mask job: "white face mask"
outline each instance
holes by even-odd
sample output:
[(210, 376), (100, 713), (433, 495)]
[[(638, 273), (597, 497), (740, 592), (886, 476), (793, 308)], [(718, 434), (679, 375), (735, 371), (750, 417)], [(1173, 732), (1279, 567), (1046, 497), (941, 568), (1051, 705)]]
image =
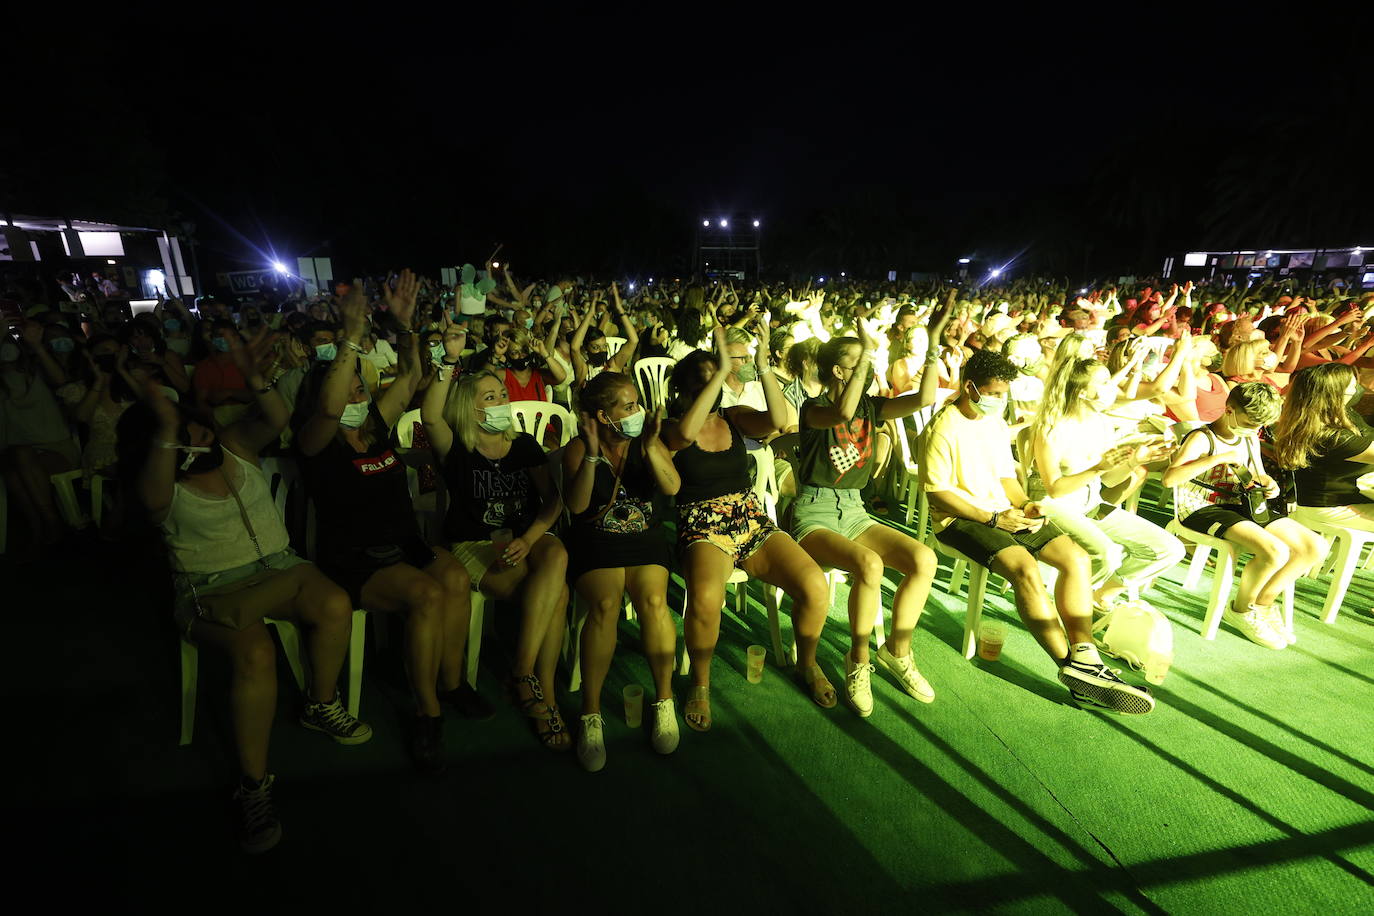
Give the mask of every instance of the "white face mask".
[(642, 433), (647, 413), (642, 409), (636, 413), (612, 422), (612, 428), (617, 428), (620, 433), (629, 438), (638, 438)]
[(478, 425), (484, 430), (495, 433), (504, 432), (512, 426), (514, 417), (509, 403), (483, 408), (485, 419)]
[(346, 404), (339, 422), (341, 426), (352, 429), (360, 428), (368, 415), (370, 404), (366, 401)]
[(985, 417), (1004, 414), (1007, 403), (1007, 395), (995, 396), (981, 393), (975, 384), (972, 389), (980, 398), (972, 404), (976, 412)]

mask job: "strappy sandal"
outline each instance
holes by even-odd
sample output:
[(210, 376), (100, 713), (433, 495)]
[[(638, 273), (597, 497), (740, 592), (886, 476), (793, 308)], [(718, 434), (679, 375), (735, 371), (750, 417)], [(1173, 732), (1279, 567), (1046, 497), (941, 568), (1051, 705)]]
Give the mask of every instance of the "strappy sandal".
[[(542, 721), (548, 721), (551, 717), (551, 709), (547, 704), (538, 678), (533, 675), (527, 675), (522, 677), (513, 677), (509, 685), (512, 701), (524, 715), (530, 718)], [(529, 697), (521, 699), (519, 689), (521, 685), (527, 686), (530, 693)]]
[[(537, 720), (536, 734), (545, 747), (551, 750), (560, 752), (569, 750), (572, 746), (571, 736), (557, 706), (549, 707), (550, 717), (545, 720)], [(538, 726), (547, 725), (547, 728)]]
[(829, 682), (820, 666), (814, 665), (801, 671), (801, 676), (805, 685), (809, 688), (813, 701), (823, 708), (834, 708), (837, 704), (837, 695), (833, 685)]
[[(684, 719), (689, 727), (699, 732), (705, 732), (710, 730), (712, 722), (708, 686), (694, 686), (684, 707)], [(694, 721), (694, 716), (700, 723)]]

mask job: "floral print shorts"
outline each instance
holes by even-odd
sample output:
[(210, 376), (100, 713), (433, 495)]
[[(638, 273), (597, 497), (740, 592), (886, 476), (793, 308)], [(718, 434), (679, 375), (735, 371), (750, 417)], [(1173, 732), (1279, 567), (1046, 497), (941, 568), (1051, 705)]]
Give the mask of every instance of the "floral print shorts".
[(737, 567), (755, 553), (767, 539), (780, 530), (767, 514), (757, 494), (750, 490), (678, 506), (678, 549), (682, 553), (695, 542), (706, 541), (729, 555)]

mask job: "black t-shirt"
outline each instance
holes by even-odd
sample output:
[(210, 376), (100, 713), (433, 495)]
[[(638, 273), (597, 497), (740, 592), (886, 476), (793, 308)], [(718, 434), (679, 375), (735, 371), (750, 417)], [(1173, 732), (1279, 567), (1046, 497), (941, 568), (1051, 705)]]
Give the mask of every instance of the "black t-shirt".
[(836, 489), (860, 489), (868, 483), (873, 473), (875, 434), (886, 398), (862, 394), (853, 419), (830, 428), (817, 429), (808, 426), (804, 418), (812, 406), (831, 406), (829, 395), (824, 393), (804, 401), (799, 411), (800, 422), (799, 477), (803, 485)]
[[(401, 543), (407, 539), (420, 536), (408, 489), (405, 466), (395, 448), (394, 432), (388, 431), (387, 437), (375, 443), (365, 452), (357, 452), (334, 436), (321, 451), (302, 460), (302, 471), (316, 510), (318, 557), (325, 562), (338, 559), (357, 548)], [(370, 418), (382, 429), (386, 425), (373, 405)]]
[(673, 460), (682, 483), (676, 498), (679, 505), (712, 499), (731, 493), (742, 492), (750, 489), (750, 461), (743, 438), (726, 414), (721, 414), (731, 431), (731, 443), (728, 449), (716, 452), (702, 450), (695, 443), (675, 453)]
[(1339, 430), (1323, 454), (1311, 456), (1309, 467), (1294, 471), (1297, 501), (1300, 506), (1321, 507), (1344, 506), (1372, 502), (1355, 486), (1358, 478), (1374, 469), (1374, 465), (1345, 460), (1365, 451), (1374, 441), (1374, 431), (1366, 426), (1363, 431)]
[(527, 529), (537, 514), (541, 500), (530, 469), (546, 466), (545, 452), (531, 435), (521, 432), (512, 442), (509, 452), (498, 460), (490, 459), (476, 451), (468, 452), (456, 437), (445, 462), (444, 473), (449, 489), (450, 504), (445, 523), (445, 537), (452, 542), (489, 540), (492, 532), (507, 527), (518, 537)]

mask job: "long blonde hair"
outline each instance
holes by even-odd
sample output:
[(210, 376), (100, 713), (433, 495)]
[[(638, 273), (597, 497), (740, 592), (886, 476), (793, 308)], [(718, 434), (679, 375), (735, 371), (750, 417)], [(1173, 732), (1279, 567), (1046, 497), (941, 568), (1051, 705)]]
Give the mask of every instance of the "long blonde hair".
[[(471, 452), (476, 450), (481, 430), (474, 416), (476, 408), (476, 386), (484, 378), (494, 379), (504, 388), (504, 382), (496, 375), (488, 370), (463, 376), (452, 388), (445, 404), (444, 419), (457, 435), (465, 450)], [(503, 435), (509, 440), (515, 439), (519, 431), (513, 422)]]
[(1221, 373), (1226, 378), (1242, 377), (1248, 378), (1255, 373), (1261, 353), (1269, 346), (1266, 339), (1238, 341), (1227, 348), (1222, 358)]
[(1059, 362), (1046, 381), (1039, 408), (1031, 425), (1031, 440), (1048, 435), (1061, 420), (1074, 419), (1082, 415), (1084, 408), (1083, 396), (1090, 383), (1094, 370), (1106, 367), (1096, 359), (1084, 359), (1070, 358)]
[(1280, 417), (1273, 428), (1273, 452), (1280, 465), (1291, 470), (1308, 467), (1312, 458), (1334, 439), (1340, 430), (1356, 431), (1347, 413), (1346, 389), (1350, 381), (1356, 377), (1354, 369), (1344, 364), (1331, 362), (1302, 369), (1293, 376)]

